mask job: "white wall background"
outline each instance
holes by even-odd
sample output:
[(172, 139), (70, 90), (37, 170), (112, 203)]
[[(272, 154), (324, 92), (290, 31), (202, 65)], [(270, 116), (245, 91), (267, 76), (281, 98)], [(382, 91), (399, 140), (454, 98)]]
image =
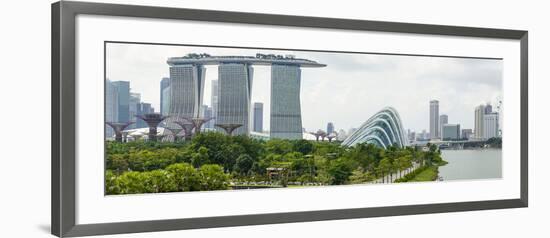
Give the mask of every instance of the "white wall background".
[[(356, 237), (401, 237), (547, 237), (548, 212), (550, 212), (550, 179), (545, 173), (550, 166), (550, 161), (544, 149), (550, 129), (544, 119), (550, 116), (549, 106), (550, 74), (548, 56), (550, 52), (550, 29), (547, 23), (550, 19), (545, 1), (516, 1), (512, 2), (463, 0), (458, 3), (443, 1), (355, 1), (351, 0), (319, 1), (274, 0), (270, 1), (239, 0), (225, 1), (204, 0), (198, 1), (176, 1), (129, 0), (108, 2), (128, 2), (207, 9), (377, 20), (529, 30), (530, 96), (530, 131), (529, 168), (530, 208), (377, 218), (212, 229), (121, 235), (112, 237), (296, 237), (300, 236), (317, 237), (351, 236)], [(8, 1), (3, 4), (1, 13), (0, 88), (2, 130), (9, 136), (0, 135), (0, 237), (49, 237), (50, 207), (50, 1), (38, 0)], [(20, 116), (17, 120), (8, 120), (10, 115)]]

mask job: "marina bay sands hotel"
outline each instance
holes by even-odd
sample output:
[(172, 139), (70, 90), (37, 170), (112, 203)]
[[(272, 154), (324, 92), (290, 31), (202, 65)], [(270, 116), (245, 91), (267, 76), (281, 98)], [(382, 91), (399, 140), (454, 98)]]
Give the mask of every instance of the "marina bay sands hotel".
[(173, 116), (198, 117), (203, 100), (206, 70), (205, 65), (218, 65), (218, 102), (215, 118), (217, 124), (242, 124), (241, 128), (236, 129), (233, 134), (249, 134), (250, 128), (251, 95), (254, 72), (253, 65), (260, 65), (271, 66), (270, 138), (302, 139), (302, 124), (300, 98), (301, 74), (301, 67), (323, 67), (327, 66), (311, 60), (295, 58), (291, 55), (258, 54), (254, 56), (213, 56), (206, 54), (189, 54), (185, 56), (168, 58), (167, 62), (170, 68), (170, 99), (169, 114)]

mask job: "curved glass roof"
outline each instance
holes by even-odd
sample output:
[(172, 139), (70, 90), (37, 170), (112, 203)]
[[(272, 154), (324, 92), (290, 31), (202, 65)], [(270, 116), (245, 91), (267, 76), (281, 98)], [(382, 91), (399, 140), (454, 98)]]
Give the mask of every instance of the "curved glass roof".
[(341, 144), (348, 146), (353, 146), (359, 143), (371, 143), (384, 148), (393, 145), (400, 147), (408, 146), (408, 141), (406, 138), (399, 114), (393, 107), (386, 107), (374, 115), (361, 125), (359, 129), (345, 139)]

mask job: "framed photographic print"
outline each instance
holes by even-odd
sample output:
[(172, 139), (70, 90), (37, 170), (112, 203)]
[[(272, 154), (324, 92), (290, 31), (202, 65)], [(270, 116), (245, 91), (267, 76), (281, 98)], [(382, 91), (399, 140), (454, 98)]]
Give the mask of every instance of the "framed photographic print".
[(527, 207), (527, 82), (527, 31), (246, 13), (63, 1), (52, 4), (52, 234), (62, 237), (328, 220), (523, 207)]

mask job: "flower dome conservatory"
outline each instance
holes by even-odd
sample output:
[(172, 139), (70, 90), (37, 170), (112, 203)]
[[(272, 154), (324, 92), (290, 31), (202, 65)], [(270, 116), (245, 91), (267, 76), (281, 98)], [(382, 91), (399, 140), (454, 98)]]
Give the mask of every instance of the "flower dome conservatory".
[(342, 145), (351, 146), (361, 143), (371, 143), (384, 148), (393, 145), (400, 147), (408, 146), (408, 141), (404, 133), (404, 131), (399, 114), (393, 107), (388, 107), (383, 109), (370, 118), (364, 123), (352, 134), (347, 137), (342, 143)]

